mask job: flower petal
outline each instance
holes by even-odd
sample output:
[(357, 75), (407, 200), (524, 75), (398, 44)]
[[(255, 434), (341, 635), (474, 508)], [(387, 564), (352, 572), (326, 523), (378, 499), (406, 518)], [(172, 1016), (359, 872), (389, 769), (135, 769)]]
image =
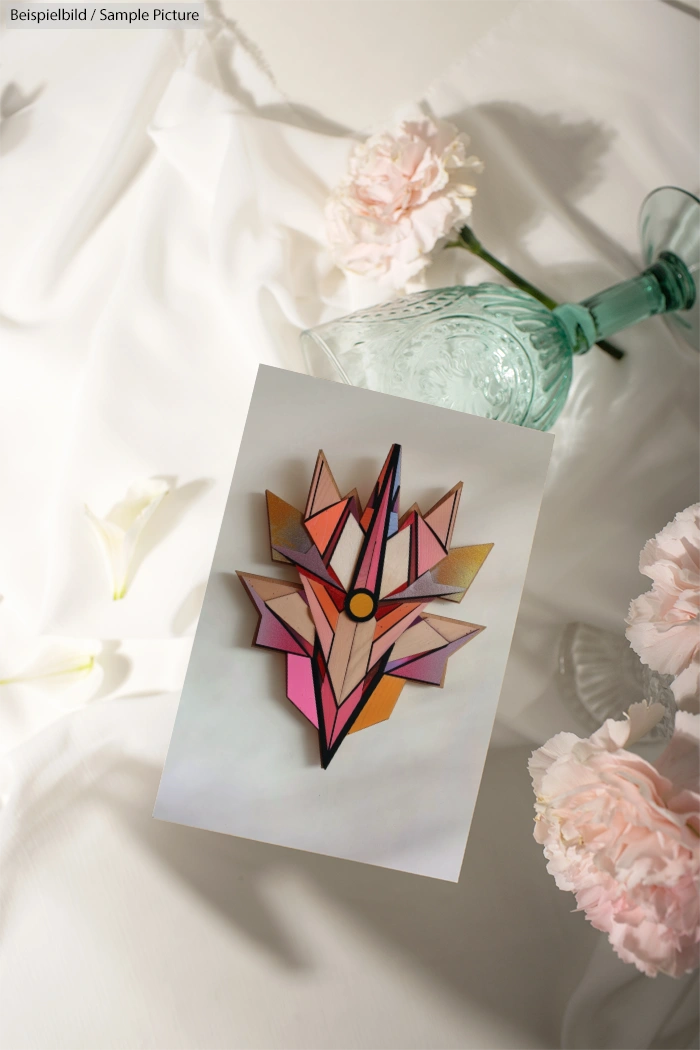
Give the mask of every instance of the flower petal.
[[(700, 659), (700, 504), (696, 504), (678, 513), (672, 522), (646, 543), (640, 555), (639, 570), (653, 580), (653, 588), (631, 602), (627, 619), (627, 638), (642, 661), (653, 669), (666, 674), (680, 675)], [(692, 683), (691, 676), (683, 685), (683, 690)]]
[(662, 720), (666, 712), (664, 705), (656, 702), (652, 703), (645, 700), (630, 706), (626, 714), (629, 727), (628, 731), (627, 744), (632, 745), (641, 739)]
[(150, 479), (133, 483), (123, 499), (115, 505), (106, 517), (101, 519), (85, 504), (85, 512), (100, 541), (111, 586), (113, 600), (119, 600), (125, 597), (128, 584), (128, 575), (139, 537), (165, 495), (169, 492), (169, 486), (161, 479)]
[(336, 262), (344, 270), (367, 277), (386, 278), (396, 288), (401, 288), (429, 264), (432, 253), (453, 230), (463, 225), (471, 211), (471, 198), (477, 190), (465, 182), (467, 173), (481, 170), (482, 165), (475, 156), (467, 156), (468, 137), (449, 122), (424, 118), (403, 121), (392, 134), (385, 132), (373, 136), (352, 150), (348, 175), (337, 185), (326, 206), (326, 227), (329, 244)]
[(28, 683), (45, 688), (61, 688), (69, 686), (91, 674), (95, 665), (95, 659), (101, 650), (101, 643), (94, 640), (85, 640), (49, 639), (44, 641), (34, 659), (17, 673), (0, 680), (0, 686)]
[(610, 720), (587, 740), (561, 732), (533, 754), (529, 764), (536, 793), (534, 838), (543, 846), (548, 870), (560, 889), (575, 893), (577, 905), (594, 927), (606, 933), (618, 956), (651, 976), (661, 972), (677, 977), (699, 965), (700, 903), (697, 888), (700, 866), (700, 792), (698, 752), (700, 716), (679, 711), (673, 739), (655, 765), (625, 749), (623, 745), (644, 735), (664, 712), (662, 704), (633, 704), (625, 721)]

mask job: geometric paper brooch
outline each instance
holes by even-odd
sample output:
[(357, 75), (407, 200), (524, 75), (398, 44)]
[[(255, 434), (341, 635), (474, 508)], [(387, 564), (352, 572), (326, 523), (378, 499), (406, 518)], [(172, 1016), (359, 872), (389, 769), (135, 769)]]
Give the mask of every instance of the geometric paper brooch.
[(293, 583), (242, 572), (237, 573), (260, 616), (253, 645), (287, 653), (287, 697), (318, 730), (322, 766), (326, 769), (346, 735), (389, 719), (406, 679), (442, 687), (449, 656), (483, 631), (485, 627), (424, 612), (428, 604), (436, 597), (459, 603), (493, 547), (491, 543), (449, 549), (463, 485), (459, 483), (423, 515), (415, 504), (399, 518), (401, 447), (395, 444), (391, 449), (364, 511), (355, 490), (342, 498), (323, 452), (319, 452), (304, 513), (267, 491), (267, 503), (272, 560), (294, 564), (301, 582)]

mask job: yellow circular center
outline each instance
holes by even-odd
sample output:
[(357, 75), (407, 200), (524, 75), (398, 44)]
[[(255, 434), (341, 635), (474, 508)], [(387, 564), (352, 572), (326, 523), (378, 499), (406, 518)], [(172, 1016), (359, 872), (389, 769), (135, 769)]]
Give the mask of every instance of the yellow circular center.
[(349, 609), (353, 616), (361, 618), (370, 616), (373, 610), (373, 599), (369, 594), (361, 593), (357, 593), (352, 596), (349, 605)]

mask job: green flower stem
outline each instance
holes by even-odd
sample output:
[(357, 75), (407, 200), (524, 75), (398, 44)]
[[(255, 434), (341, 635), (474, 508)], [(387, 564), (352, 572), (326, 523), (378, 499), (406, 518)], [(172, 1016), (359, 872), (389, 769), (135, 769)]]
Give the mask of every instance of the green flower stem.
[(448, 246), (462, 247), (483, 260), (517, 287), (531, 295), (552, 311), (559, 304), (553, 299), (547, 296), (538, 289), (496, 258), (485, 249), (469, 227), (465, 226), (460, 230), (458, 242), (451, 242)]
[[(460, 247), (480, 258), (505, 277), (514, 285), (532, 296), (552, 311), (560, 304), (542, 292), (495, 257), (484, 248), (469, 226), (464, 226), (459, 232), (458, 239), (447, 243), (446, 247)], [(620, 360), (626, 355), (620, 350), (604, 339), (595, 344), (615, 359)]]

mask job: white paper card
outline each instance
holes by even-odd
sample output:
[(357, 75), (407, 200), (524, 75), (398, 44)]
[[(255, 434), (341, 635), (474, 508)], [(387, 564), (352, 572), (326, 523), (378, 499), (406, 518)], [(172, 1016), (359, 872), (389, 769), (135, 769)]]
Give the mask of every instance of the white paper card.
[[(516, 619), (553, 442), (552, 435), (260, 365), (154, 813), (157, 818), (262, 841), (449, 880), (458, 879)], [(393, 442), (402, 445), (401, 508), (405, 511), (416, 501), (424, 513), (457, 482), (465, 484), (451, 547), (492, 542), (494, 547), (461, 603), (434, 601), (426, 611), (486, 626), (486, 630), (449, 659), (444, 687), (407, 682), (390, 719), (347, 736), (326, 770), (319, 763), (318, 732), (286, 698), (285, 654), (252, 647), (258, 616), (236, 574), (237, 570), (298, 582), (295, 567), (271, 561), (265, 495), (266, 488), (303, 511), (319, 449), (323, 449), (342, 494), (357, 487), (364, 506)]]

